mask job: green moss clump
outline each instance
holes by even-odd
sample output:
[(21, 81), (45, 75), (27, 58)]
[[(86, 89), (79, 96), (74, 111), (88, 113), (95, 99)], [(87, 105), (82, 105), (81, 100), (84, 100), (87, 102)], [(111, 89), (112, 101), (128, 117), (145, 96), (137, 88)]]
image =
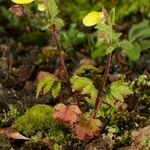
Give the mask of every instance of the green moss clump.
[(53, 110), (54, 112), (53, 107), (46, 105), (39, 104), (34, 106), (28, 110), (27, 110), (23, 116), (17, 118), (12, 126), (14, 128), (18, 131), (23, 133), (25, 135), (29, 137), (30, 136), (36, 135), (37, 132), (41, 132), (42, 134), (47, 135), (47, 134), (50, 136), (48, 136), (51, 140), (59, 142), (63, 140), (64, 140), (64, 130), (60, 124), (52, 118)]

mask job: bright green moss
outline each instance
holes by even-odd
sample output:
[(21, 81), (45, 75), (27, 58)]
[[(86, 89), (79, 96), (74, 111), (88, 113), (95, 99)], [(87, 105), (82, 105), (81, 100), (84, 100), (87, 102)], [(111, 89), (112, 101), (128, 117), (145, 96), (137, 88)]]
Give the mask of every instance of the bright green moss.
[(46, 105), (39, 104), (34, 106), (33, 107), (26, 111), (24, 115), (16, 119), (13, 125), (11, 126), (14, 128), (18, 131), (29, 137), (30, 136), (36, 135), (37, 132), (41, 132), (42, 134), (47, 135), (48, 134), (50, 139), (58, 142), (63, 140), (64, 138), (64, 133), (62, 127), (59, 126), (61, 125), (52, 118), (53, 111), (53, 107)]

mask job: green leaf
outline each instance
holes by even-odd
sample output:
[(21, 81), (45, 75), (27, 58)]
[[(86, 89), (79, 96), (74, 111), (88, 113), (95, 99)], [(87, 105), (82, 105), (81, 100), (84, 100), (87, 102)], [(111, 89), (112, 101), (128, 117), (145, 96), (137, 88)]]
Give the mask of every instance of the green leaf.
[(110, 20), (112, 24), (114, 24), (116, 19), (115, 12), (115, 8), (114, 8), (110, 11), (109, 16)]
[(92, 87), (90, 84), (85, 87), (83, 89), (81, 93), (82, 94), (89, 94), (90, 95), (92, 100), (95, 100), (97, 96), (97, 91), (94, 87), (93, 89), (93, 85)]
[(48, 0), (48, 6), (51, 17), (52, 18), (56, 17), (58, 15), (59, 11), (56, 3), (55, 0)]
[(64, 21), (60, 18), (56, 17), (58, 18), (55, 18), (53, 22), (56, 26), (60, 28), (64, 26)]
[(105, 37), (105, 39), (111, 40), (112, 38), (112, 30), (109, 25), (108, 25), (105, 23), (99, 23), (96, 27), (96, 29), (100, 30), (99, 31), (104, 33)]
[(44, 95), (48, 93), (51, 89), (54, 82), (55, 81), (54, 78), (50, 78), (52, 79), (48, 81), (43, 88), (43, 93)]
[(53, 97), (56, 98), (60, 91), (61, 87), (61, 85), (56, 77), (50, 74), (45, 76), (38, 82), (37, 86), (36, 95), (36, 97), (38, 97), (40, 93), (44, 94), (44, 95), (48, 93), (48, 92), (52, 92)]
[(118, 46), (119, 45), (114, 44), (110, 46), (109, 46), (106, 51), (106, 54), (112, 53)]
[(133, 50), (133, 45), (131, 44), (132, 43), (126, 40), (121, 41), (119, 42), (119, 46), (124, 50), (126, 51)]
[(117, 44), (119, 41), (119, 39), (121, 35), (121, 33), (118, 33), (113, 31), (112, 36), (112, 42), (113, 44)]
[(39, 82), (37, 86), (36, 95), (36, 97), (38, 97), (43, 88), (47, 83), (48, 82), (51, 80), (51, 77), (47, 75), (48, 76), (43, 77)]
[(141, 50), (142, 51), (150, 49), (150, 40), (143, 40), (140, 42)]
[(147, 20), (145, 20), (141, 23), (133, 25), (129, 32), (128, 37), (128, 38), (130, 42), (134, 42), (138, 40), (143, 40), (141, 39), (149, 38), (150, 36), (150, 28), (149, 21)]
[(84, 77), (80, 77), (75, 74), (74, 74), (72, 78), (70, 79), (72, 86), (73, 93), (74, 91), (78, 91), (82, 93), (80, 94), (86, 94), (90, 96), (92, 101), (95, 101), (97, 96), (97, 91), (94, 85), (93, 84), (92, 80), (88, 78)]
[(95, 49), (92, 53), (92, 60), (93, 58), (96, 62), (96, 59), (98, 61), (103, 57), (106, 55), (106, 51), (107, 47), (106, 43), (102, 42), (98, 42)]
[(128, 56), (132, 61), (135, 61), (139, 59), (140, 58), (141, 48), (139, 44), (137, 43), (132, 44), (128, 41), (126, 40), (124, 40), (119, 43), (123, 50), (121, 51)]
[(62, 150), (61, 146), (59, 146), (56, 142), (53, 147), (54, 149), (55, 150)]
[(87, 70), (95, 72), (98, 72), (98, 68), (97, 68), (92, 65), (86, 64), (84, 64), (82, 65), (73, 73), (79, 75), (84, 74)]
[(59, 82), (57, 83), (55, 82), (52, 87), (52, 95), (55, 99), (57, 97), (61, 89), (61, 83)]
[(44, 26), (43, 24), (42, 30), (46, 30), (50, 28), (52, 24), (51, 22), (47, 22)]
[(133, 46), (133, 50), (127, 51), (127, 55), (132, 61), (136, 61), (139, 60), (141, 51), (141, 48), (139, 44), (138, 43), (134, 43)]
[(114, 106), (114, 100), (117, 101), (115, 100), (122, 101), (123, 103), (124, 99), (124, 96), (132, 94), (133, 92), (129, 87), (127, 83), (122, 81), (116, 81), (114, 82), (113, 82), (109, 85), (106, 87), (106, 97), (105, 97), (107, 102), (112, 106)]
[(114, 102), (114, 97), (110, 94), (112, 93), (107, 93), (105, 97), (106, 100), (108, 104), (109, 104), (114, 107), (115, 107)]

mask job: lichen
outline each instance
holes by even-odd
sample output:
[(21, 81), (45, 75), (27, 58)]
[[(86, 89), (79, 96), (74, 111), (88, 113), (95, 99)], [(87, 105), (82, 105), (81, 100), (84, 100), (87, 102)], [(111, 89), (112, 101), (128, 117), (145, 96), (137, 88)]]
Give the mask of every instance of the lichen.
[(45, 137), (48, 133), (50, 139), (54, 141), (59, 142), (63, 140), (64, 140), (64, 133), (63, 129), (59, 123), (52, 118), (53, 111), (53, 107), (46, 105), (39, 104), (32, 107), (28, 110), (26, 111), (24, 115), (17, 118), (12, 126), (14, 128), (18, 131), (29, 137), (32, 136), (36, 135), (37, 132), (41, 132)]

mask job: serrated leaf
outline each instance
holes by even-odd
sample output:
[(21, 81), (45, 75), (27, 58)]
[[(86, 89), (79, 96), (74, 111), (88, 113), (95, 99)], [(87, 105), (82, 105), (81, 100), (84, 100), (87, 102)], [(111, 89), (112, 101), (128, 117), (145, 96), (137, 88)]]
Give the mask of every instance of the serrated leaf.
[(54, 78), (50, 78), (52, 79), (48, 81), (43, 88), (43, 93), (44, 95), (48, 93), (51, 89), (53, 84), (55, 81), (55, 79)]
[(84, 73), (88, 70), (90, 70), (94, 72), (98, 72), (98, 68), (97, 68), (92, 65), (86, 64), (81, 65), (74, 73), (76, 73), (74, 74), (80, 75)]
[(106, 97), (105, 97), (107, 102), (112, 106), (114, 106), (114, 101), (119, 100), (117, 101), (122, 101), (123, 103), (124, 99), (124, 96), (132, 94), (133, 92), (129, 87), (127, 83), (122, 81), (114, 81), (116, 82), (112, 82), (108, 87), (107, 85), (106, 92)]
[(114, 103), (114, 97), (110, 94), (112, 93), (107, 93), (105, 98), (108, 104), (112, 105), (110, 106), (115, 106)]
[(43, 24), (42, 30), (46, 30), (50, 28), (52, 24), (53, 23), (50, 22), (46, 23), (44, 26)]
[(108, 25), (104, 23), (99, 23), (101, 24), (98, 24), (96, 28), (101, 32), (101, 30), (104, 34), (105, 40), (107, 39), (108, 40), (112, 39), (112, 30), (109, 25)]
[(109, 15), (110, 21), (111, 19), (112, 24), (114, 24), (116, 19), (115, 12), (115, 8), (114, 8), (110, 11)]
[(56, 17), (58, 18), (55, 18), (53, 23), (58, 27), (60, 28), (64, 26), (64, 21), (60, 18)]
[(46, 76), (42, 78), (39, 82), (37, 86), (36, 95), (36, 97), (38, 97), (43, 88), (49, 80), (51, 80), (50, 76), (46, 75)]
[(120, 47), (124, 50), (126, 51), (129, 50), (133, 50), (133, 45), (131, 44), (132, 43), (126, 40), (122, 40), (124, 41), (119, 42)]
[[(133, 46), (133, 50), (127, 51), (126, 52), (128, 57), (133, 61), (137, 61), (140, 57), (141, 50), (141, 46), (137, 43), (134, 43)], [(124, 50), (124, 52), (125, 52), (125, 51)]]
[(92, 84), (92, 80), (91, 80), (88, 78), (84, 77), (80, 77), (76, 75), (74, 75), (71, 79), (72, 87), (73, 91), (77, 91), (75, 90), (80, 91), (82, 91), (83, 88), (90, 84)]
[(86, 114), (82, 114), (79, 118), (79, 124), (78, 122), (75, 126), (75, 132), (77, 136), (77, 138), (81, 140), (90, 139), (95, 138), (93, 137), (98, 135), (98, 133), (102, 127), (103, 126), (100, 120), (98, 119), (96, 119), (90, 118), (90, 116)]
[(59, 82), (57, 83), (55, 82), (52, 87), (51, 93), (52, 91), (52, 95), (55, 99), (57, 97), (61, 89), (61, 83)]
[(52, 18), (56, 17), (58, 15), (59, 11), (56, 3), (55, 0), (48, 0), (48, 6), (51, 17)]
[(56, 77), (51, 74), (47, 74), (46, 72), (45, 76), (42, 77), (42, 79), (40, 79), (37, 85), (36, 96), (37, 97), (38, 97), (40, 93), (45, 94), (46, 94), (52, 90), (52, 87), (55, 81), (56, 82), (57, 81), (58, 82)]
[(132, 94), (133, 92), (129, 87), (127, 83), (125, 82), (120, 81), (116, 81), (111, 83), (111, 87), (110, 87), (112, 91), (115, 90), (119, 92), (119, 93), (123, 95)]
[(118, 45), (114, 44), (110, 46), (109, 46), (106, 51), (106, 54), (112, 53), (117, 47), (117, 46)]
[(141, 48), (139, 44), (137, 43), (132, 44), (128, 41), (126, 40), (124, 40), (119, 43), (119, 44), (122, 48), (122, 52), (128, 56), (132, 61), (135, 61), (139, 59), (140, 58)]
[(72, 92), (77, 91), (81, 92), (81, 94), (86, 94), (90, 96), (92, 100), (94, 100), (95, 102), (97, 95), (97, 91), (94, 85), (93, 84), (92, 80), (88, 78), (84, 77), (80, 77), (76, 75), (73, 75), (72, 79), (71, 77), (72, 90), (74, 91)]
[(54, 107), (54, 109), (55, 111), (53, 115), (53, 118), (59, 121), (70, 124), (71, 125), (77, 121), (78, 115), (80, 115), (82, 113), (78, 106), (74, 104), (75, 105), (71, 105), (67, 106), (61, 103), (60, 103), (58, 104)]
[(92, 100), (95, 100), (97, 96), (97, 91), (93, 86), (89, 85), (86, 85), (88, 86), (84, 87), (81, 93), (82, 94), (89, 94), (90, 95)]

